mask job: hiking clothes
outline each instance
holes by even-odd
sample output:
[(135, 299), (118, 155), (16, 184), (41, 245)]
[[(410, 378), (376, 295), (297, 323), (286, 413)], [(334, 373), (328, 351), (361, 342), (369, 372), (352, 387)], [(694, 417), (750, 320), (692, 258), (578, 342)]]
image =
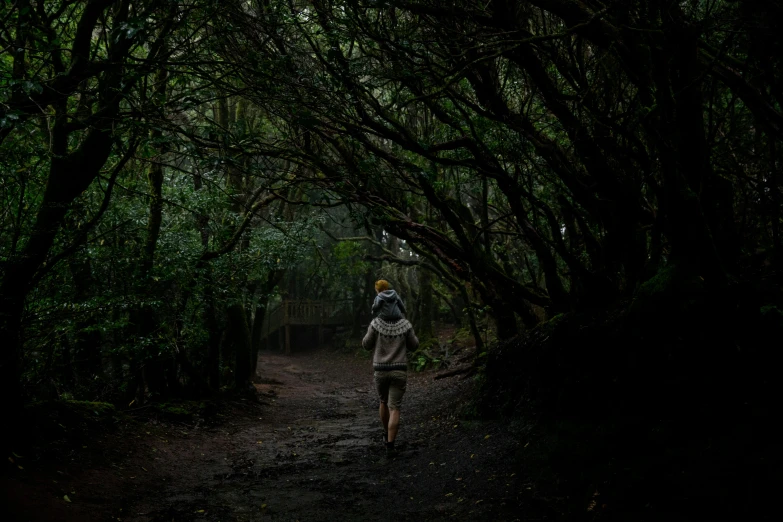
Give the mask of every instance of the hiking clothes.
[(407, 379), (407, 371), (394, 370), (392, 371), (374, 371), (374, 382), (381, 402), (386, 404), (390, 410), (399, 410), (406, 387)]
[(397, 321), (386, 321), (380, 318), (375, 318), (370, 324), (362, 343), (365, 350), (373, 350), (373, 369), (377, 371), (407, 370), (407, 350), (417, 350), (419, 343), (411, 324), (407, 319), (401, 319)]
[(406, 311), (404, 303), (395, 290), (386, 290), (381, 292), (376, 296), (372, 306), (372, 314), (381, 318), (387, 321), (392, 321), (402, 319)]

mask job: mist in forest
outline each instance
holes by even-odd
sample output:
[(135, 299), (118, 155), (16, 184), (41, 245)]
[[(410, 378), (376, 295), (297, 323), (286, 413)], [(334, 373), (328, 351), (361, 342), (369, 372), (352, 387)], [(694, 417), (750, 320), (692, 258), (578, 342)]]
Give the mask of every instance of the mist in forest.
[[(57, 0), (14, 0), (0, 6), (0, 385), (9, 428), (3, 502), (14, 520), (283, 520), (367, 520), (396, 507), (402, 519), (537, 520), (767, 520), (782, 461), (771, 419), (780, 389), (773, 362), (783, 329), (782, 276), (783, 8), (775, 2), (735, 1), (385, 0)], [(399, 459), (383, 459), (371, 349), (361, 343), (372, 327), (379, 279), (398, 294), (419, 343), (406, 352), (409, 386), (402, 414)]]

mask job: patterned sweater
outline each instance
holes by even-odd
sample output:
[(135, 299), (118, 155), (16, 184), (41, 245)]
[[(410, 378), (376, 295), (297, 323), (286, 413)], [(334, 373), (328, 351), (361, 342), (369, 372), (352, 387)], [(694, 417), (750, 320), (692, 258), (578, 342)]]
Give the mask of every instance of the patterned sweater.
[(374, 371), (407, 370), (407, 349), (417, 350), (419, 343), (411, 324), (406, 318), (395, 321), (386, 321), (380, 318), (374, 318), (362, 342), (364, 349), (369, 350), (374, 350), (373, 361)]

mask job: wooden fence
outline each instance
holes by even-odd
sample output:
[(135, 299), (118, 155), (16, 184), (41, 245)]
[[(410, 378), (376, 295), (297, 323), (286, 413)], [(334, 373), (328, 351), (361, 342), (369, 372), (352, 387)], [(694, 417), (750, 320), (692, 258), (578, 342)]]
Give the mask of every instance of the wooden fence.
[(268, 339), (272, 334), (282, 329), (279, 336), (281, 346), (284, 342), (285, 353), (290, 353), (291, 345), (291, 326), (319, 326), (319, 345), (323, 340), (323, 327), (346, 324), (351, 322), (351, 300), (332, 300), (328, 301), (296, 299), (290, 299), (283, 301), (265, 314), (262, 332), (264, 338)]

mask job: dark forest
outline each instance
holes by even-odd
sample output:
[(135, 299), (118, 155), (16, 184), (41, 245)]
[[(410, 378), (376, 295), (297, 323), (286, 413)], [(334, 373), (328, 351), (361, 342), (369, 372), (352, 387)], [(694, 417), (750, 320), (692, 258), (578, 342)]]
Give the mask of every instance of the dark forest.
[[(782, 391), (775, 361), (783, 333), (783, 67), (783, 4), (764, 0), (83, 0), (6, 0), (0, 8), (0, 389), (4, 419), (3, 520), (594, 520), (641, 521), (772, 520), (783, 460), (775, 417)], [(408, 383), (394, 455), (373, 380), (374, 353), (362, 340), (373, 327), (377, 280), (386, 280), (405, 302), (405, 315), (419, 341), (406, 350)]]

